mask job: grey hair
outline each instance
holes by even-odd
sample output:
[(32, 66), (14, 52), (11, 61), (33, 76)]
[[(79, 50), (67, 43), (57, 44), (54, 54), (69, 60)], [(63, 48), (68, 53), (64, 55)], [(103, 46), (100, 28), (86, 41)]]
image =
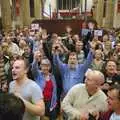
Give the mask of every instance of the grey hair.
[(41, 65), (45, 64), (43, 65), (49, 65), (51, 69), (51, 63), (49, 59), (45, 58), (44, 57), (41, 61)]
[(92, 70), (88, 71), (87, 75), (91, 74), (98, 77), (98, 82), (97, 80), (98, 84), (100, 84), (100, 85), (104, 83), (105, 79), (104, 74), (101, 72), (97, 70)]

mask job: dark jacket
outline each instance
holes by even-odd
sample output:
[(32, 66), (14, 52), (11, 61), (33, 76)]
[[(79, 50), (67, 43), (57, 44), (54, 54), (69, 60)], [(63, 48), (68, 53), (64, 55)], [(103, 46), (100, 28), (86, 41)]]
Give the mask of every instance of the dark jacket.
[(109, 111), (101, 113), (100, 114), (99, 119), (97, 120), (110, 120), (111, 114), (112, 116), (113, 111), (109, 110)]

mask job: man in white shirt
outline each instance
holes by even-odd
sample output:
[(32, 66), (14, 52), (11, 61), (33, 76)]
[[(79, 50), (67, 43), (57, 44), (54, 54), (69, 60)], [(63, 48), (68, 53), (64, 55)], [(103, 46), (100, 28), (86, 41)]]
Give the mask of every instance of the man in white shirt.
[(66, 96), (63, 100), (62, 105), (62, 109), (65, 113), (67, 116), (67, 120), (83, 120), (83, 117), (85, 120), (89, 118), (89, 114), (93, 114), (95, 112), (103, 111), (107, 109), (107, 102), (106, 100), (107, 98), (103, 91), (99, 88), (102, 86), (100, 85), (104, 83), (104, 76), (101, 72), (97, 71), (94, 70), (93, 72), (92, 70), (87, 73), (85, 81), (85, 84), (78, 84), (72, 87)]

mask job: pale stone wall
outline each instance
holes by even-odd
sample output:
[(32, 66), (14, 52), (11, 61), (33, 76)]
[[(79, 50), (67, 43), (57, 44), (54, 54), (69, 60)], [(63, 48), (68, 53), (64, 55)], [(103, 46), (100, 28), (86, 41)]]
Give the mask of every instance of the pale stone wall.
[[(87, 2), (86, 11), (89, 12), (91, 11), (91, 8), (93, 4), (93, 0), (87, 0)], [(82, 0), (82, 4), (83, 12), (85, 12), (85, 0)]]
[(115, 1), (115, 6), (114, 10), (115, 12), (114, 17), (114, 21), (113, 26), (116, 28), (120, 27), (120, 13), (117, 13), (117, 4), (118, 0)]
[(95, 18), (97, 22), (99, 27), (101, 27), (103, 24), (103, 14), (104, 4), (104, 0), (98, 0), (98, 2), (96, 6), (96, 14)]
[(41, 0), (34, 0), (34, 5), (35, 17), (33, 18), (30, 17), (30, 7), (29, 0), (20, 0), (20, 15), (15, 17), (15, 21), (14, 22), (13, 20), (13, 16), (12, 18), (13, 13), (12, 9), (10, 5), (10, 1), (8, 0), (0, 0), (0, 15), (2, 18), (2, 20), (3, 28), (7, 30), (12, 28), (13, 26), (13, 21), (14, 23), (14, 25), (17, 25), (21, 27), (30, 25), (31, 21), (34, 19), (41, 19), (42, 17), (42, 11)]
[(106, 14), (104, 27), (107, 28), (112, 28), (113, 26), (114, 10), (114, 1), (112, 0), (108, 0), (107, 3), (106, 10)]
[(51, 3), (52, 11), (55, 11), (57, 8), (57, 1), (55, 0), (51, 0)]
[(41, 0), (34, 0), (34, 5), (35, 15), (35, 19), (41, 19), (42, 17), (42, 11)]
[(93, 7), (94, 5), (93, 14), (93, 18), (96, 19), (97, 11), (97, 2), (98, 4), (97, 0), (93, 0)]
[(1, 16), (1, 0), (0, 1), (0, 18)]
[(22, 0), (22, 4), (23, 3), (21, 7), (22, 7), (22, 12), (21, 10), (23, 17), (23, 25), (26, 26), (30, 24), (30, 7), (29, 0)]
[(2, 10), (1, 15), (2, 19), (3, 29), (7, 30), (11, 29), (12, 25), (12, 14), (10, 4), (11, 3), (7, 1), (9, 0), (1, 0), (1, 12)]
[[(106, 10), (106, 15), (103, 19), (104, 2), (104, 0), (93, 0), (93, 1), (95, 8), (93, 13), (94, 17), (95, 18), (97, 22), (100, 27), (111, 28), (113, 27), (113, 22), (114, 20), (114, 25), (115, 27), (115, 23), (118, 24), (117, 22), (120, 21), (117, 19), (119, 19), (118, 15), (115, 11), (116, 7), (115, 5), (115, 1), (111, 0), (109, 0), (107, 1)], [(116, 16), (117, 14), (117, 18)]]
[[(113, 3), (113, 0), (108, 0), (106, 10), (106, 16), (107, 17), (103, 18), (103, 14), (104, 0), (87, 0), (87, 4), (90, 9), (91, 6), (89, 5), (92, 5), (91, 2), (95, 3), (94, 16), (93, 16), (96, 20), (97, 21), (99, 26), (102, 27), (102, 26), (108, 28), (116, 27), (120, 27), (120, 13), (117, 13), (117, 4), (118, 0), (115, 0)], [(30, 24), (33, 19), (42, 19), (42, 7), (41, 0), (34, 0), (35, 16), (36, 17), (32, 18), (30, 16), (30, 7), (29, 0), (20, 0), (20, 16), (16, 17), (16, 24), (22, 27)], [(6, 29), (10, 29), (12, 26), (12, 11), (9, 0), (0, 0), (0, 15), (2, 18), (3, 28)], [(51, 3), (52, 11), (55, 11), (57, 8), (57, 0), (51, 0)], [(84, 11), (84, 1), (86, 0), (82, 0), (83, 9)]]

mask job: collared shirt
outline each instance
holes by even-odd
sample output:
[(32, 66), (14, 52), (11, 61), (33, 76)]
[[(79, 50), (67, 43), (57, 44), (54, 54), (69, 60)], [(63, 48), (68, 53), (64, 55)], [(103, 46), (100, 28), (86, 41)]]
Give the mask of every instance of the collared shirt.
[(88, 55), (86, 60), (85, 60), (83, 64), (77, 64), (75, 69), (70, 69), (68, 64), (65, 64), (60, 60), (59, 55), (54, 55), (53, 58), (54, 58), (53, 60), (55, 65), (58, 65), (61, 73), (63, 85), (63, 92), (66, 94), (69, 90), (71, 88), (75, 85), (79, 83), (83, 83), (83, 81), (85, 73), (87, 70), (93, 59), (93, 54), (91, 50)]
[(86, 86), (85, 84), (78, 84), (74, 86), (73, 86), (67, 94), (63, 100), (62, 105), (62, 110), (66, 113), (69, 118), (68, 120), (72, 120), (76, 119), (76, 120), (80, 119), (80, 115), (84, 113), (88, 113), (104, 111), (107, 109), (107, 97), (102, 90), (98, 90), (94, 95), (90, 96), (89, 95), (87, 91)]

